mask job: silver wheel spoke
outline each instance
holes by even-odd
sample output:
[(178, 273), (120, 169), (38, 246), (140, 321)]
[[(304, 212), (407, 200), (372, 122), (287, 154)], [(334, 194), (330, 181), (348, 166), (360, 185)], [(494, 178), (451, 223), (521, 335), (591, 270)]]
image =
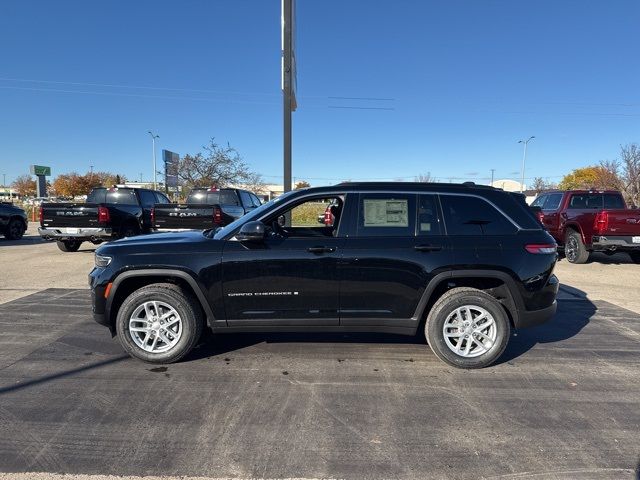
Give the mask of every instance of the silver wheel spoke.
[(461, 357), (468, 358), (473, 358), (484, 354), (491, 350), (495, 344), (498, 331), (498, 326), (492, 315), (484, 308), (477, 305), (470, 304), (459, 307), (452, 311), (446, 319), (444, 323), (442, 332), (445, 343), (452, 352)]
[(488, 319), (487, 321), (480, 325), (477, 325), (477, 322), (474, 329), (475, 334), (476, 333), (480, 332), (483, 330), (495, 324), (494, 320), (492, 319)]
[(163, 301), (157, 300), (153, 300), (143, 302), (135, 308), (129, 319), (129, 334), (134, 343), (140, 348), (145, 351), (153, 354), (166, 352), (174, 348), (179, 341), (182, 335), (182, 320), (175, 308)]

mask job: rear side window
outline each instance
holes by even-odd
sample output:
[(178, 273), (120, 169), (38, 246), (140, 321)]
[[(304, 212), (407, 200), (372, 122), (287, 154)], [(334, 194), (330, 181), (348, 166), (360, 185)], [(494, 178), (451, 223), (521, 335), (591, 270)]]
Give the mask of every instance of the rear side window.
[(237, 196), (234, 191), (221, 191), (219, 195), (219, 203), (222, 205), (228, 205), (239, 206), (239, 204)]
[(559, 207), (562, 200), (563, 194), (561, 193), (547, 194), (544, 204), (540, 206), (544, 210), (557, 210)]
[(569, 209), (603, 209), (603, 194), (574, 194), (571, 198), (569, 205)]
[(155, 192), (156, 202), (157, 203), (162, 204), (166, 204), (170, 203), (169, 199), (164, 195), (158, 192)]
[(254, 206), (251, 197), (249, 193), (244, 191), (239, 191), (242, 203), (245, 207), (250, 208)]
[(467, 235), (471, 236), (484, 235), (506, 235), (513, 234), (518, 230), (505, 216), (494, 207), (486, 201), (478, 197), (466, 196), (442, 195), (441, 200), (445, 223), (448, 235)]
[(419, 195), (418, 200), (417, 223), (417, 227), (418, 235), (424, 236), (433, 235), (442, 235), (441, 224), (438, 211), (437, 200), (435, 195)]
[(259, 198), (255, 195), (254, 194), (250, 194), (251, 197), (253, 202), (253, 205), (256, 207), (260, 206), (262, 203)]
[(405, 194), (360, 194), (359, 199), (358, 230), (358, 236), (415, 236), (416, 205), (416, 196)]
[(106, 203), (109, 203), (125, 205), (138, 205), (138, 202), (135, 191), (132, 189), (109, 189), (106, 194)]
[(604, 194), (604, 209), (625, 209), (625, 204), (622, 197), (616, 194)]

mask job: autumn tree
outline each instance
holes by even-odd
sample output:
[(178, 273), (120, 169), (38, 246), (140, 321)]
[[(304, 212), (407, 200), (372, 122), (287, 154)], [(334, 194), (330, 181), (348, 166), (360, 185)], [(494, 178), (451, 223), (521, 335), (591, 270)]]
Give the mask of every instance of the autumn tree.
[(310, 183), (304, 180), (299, 180), (301, 181), (296, 182), (294, 188), (294, 190), (297, 190), (310, 187), (311, 185)]
[(178, 167), (178, 177), (187, 188), (216, 185), (222, 187), (234, 184), (244, 184), (249, 180), (252, 173), (237, 151), (229, 145), (223, 146), (217, 144), (212, 137), (208, 145), (203, 146), (203, 151), (193, 155), (187, 154), (180, 159)]
[(22, 197), (31, 196), (35, 196), (37, 189), (36, 182), (29, 174), (23, 174), (25, 175), (18, 176), (12, 184), (12, 188), (16, 191), (18, 195)]
[(107, 172), (89, 172), (82, 176), (76, 172), (71, 173), (63, 174), (57, 176), (52, 185), (56, 195), (72, 197), (86, 195), (94, 188), (104, 186), (110, 186), (125, 181), (123, 176)]
[(599, 166), (592, 166), (576, 169), (564, 176), (558, 187), (564, 190), (596, 188), (601, 189), (620, 189), (620, 179), (617, 175), (601, 165)]

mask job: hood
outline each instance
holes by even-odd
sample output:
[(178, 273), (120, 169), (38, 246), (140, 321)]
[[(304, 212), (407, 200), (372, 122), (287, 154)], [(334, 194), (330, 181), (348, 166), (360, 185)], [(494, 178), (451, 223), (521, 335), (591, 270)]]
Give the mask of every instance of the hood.
[(120, 252), (134, 252), (158, 250), (169, 250), (190, 249), (196, 245), (206, 242), (209, 244), (217, 241), (205, 236), (202, 231), (183, 231), (185, 232), (154, 233), (125, 238), (110, 242), (98, 248), (95, 252), (101, 254)]

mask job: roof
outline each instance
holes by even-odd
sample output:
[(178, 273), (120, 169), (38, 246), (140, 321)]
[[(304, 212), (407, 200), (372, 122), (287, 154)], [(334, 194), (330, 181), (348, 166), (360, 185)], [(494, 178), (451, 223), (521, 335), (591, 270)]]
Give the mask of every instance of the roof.
[(499, 190), (493, 187), (485, 185), (478, 185), (473, 182), (457, 183), (416, 182), (343, 182), (330, 188), (349, 186), (347, 187), (354, 187), (354, 189), (371, 189), (392, 190), (419, 189), (431, 190), (439, 188), (470, 189)]

